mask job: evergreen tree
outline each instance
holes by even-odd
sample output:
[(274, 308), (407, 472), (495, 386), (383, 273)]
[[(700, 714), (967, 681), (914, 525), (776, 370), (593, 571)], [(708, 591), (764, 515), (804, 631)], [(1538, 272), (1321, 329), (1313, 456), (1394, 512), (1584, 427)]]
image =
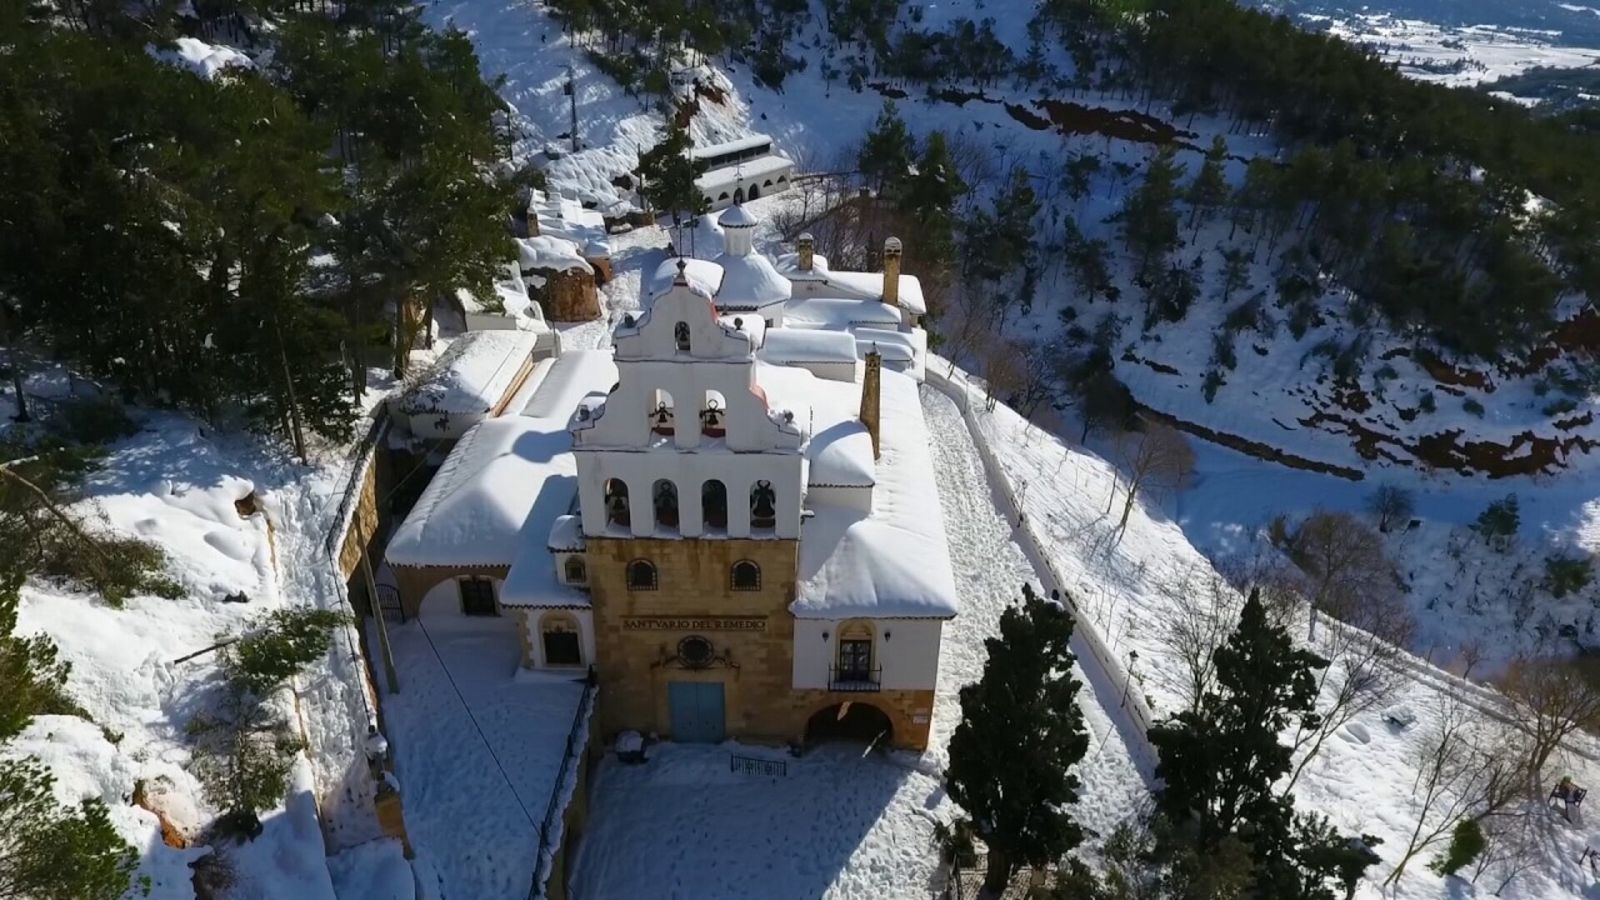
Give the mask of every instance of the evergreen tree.
[(55, 644), (43, 635), (24, 637), (15, 633), (22, 578), (18, 575), (8, 575), (0, 586), (0, 741), (13, 737), (22, 731), (36, 714), (70, 714), (78, 712), (78, 708), (65, 693), (66, 680), (70, 671), (70, 664), (60, 660)]
[(123, 841), (111, 823), (106, 805), (98, 798), (85, 799), (76, 809), (58, 807), (53, 795), (54, 779), (43, 766), (31, 760), (0, 759), (0, 897), (16, 900), (119, 900), (130, 888), (139, 856)]
[(1157, 799), (1158, 810), (1175, 825), (1174, 842), (1198, 849), (1202, 862), (1207, 852), (1236, 840), (1248, 847), (1252, 863), (1249, 895), (1257, 900), (1334, 900), (1331, 886), (1355, 880), (1372, 860), (1370, 854), (1350, 844), (1317, 817), (1295, 815), (1292, 798), (1274, 792), (1274, 783), (1291, 769), (1291, 747), (1279, 742), (1279, 735), (1291, 725), (1316, 727), (1317, 672), (1328, 663), (1312, 652), (1295, 647), (1286, 630), (1270, 622), (1258, 592), (1252, 590), (1241, 611), (1239, 623), (1223, 646), (1214, 651), (1215, 684), (1193, 707), (1152, 727), (1149, 738), (1160, 754), (1157, 775), (1165, 784)]
[(685, 220), (702, 214), (708, 207), (694, 180), (705, 171), (705, 163), (691, 158), (692, 142), (687, 130), (678, 124), (677, 117), (672, 117), (663, 140), (639, 157), (639, 168), (642, 184), (641, 191), (647, 203), (654, 209), (670, 212), (675, 229), (680, 229), (679, 240), (674, 242), (681, 245), (681, 228)]
[(1073, 625), (1071, 615), (1058, 604), (1041, 599), (1025, 583), (1021, 605), (1009, 607), (1002, 616), (999, 637), (985, 639), (988, 656), (981, 681), (961, 689), (962, 720), (952, 735), (945, 779), (952, 798), (966, 810), (990, 851), (984, 889), (997, 894), (1019, 865), (1044, 865), (1078, 844), (1083, 834), (1066, 809), (1078, 796), (1079, 780), (1070, 770), (1085, 755), (1088, 741), (1076, 696), (1081, 685), (1072, 674), (1074, 657), (1069, 648)]
[(1178, 217), (1174, 207), (1178, 194), (1177, 182), (1182, 169), (1174, 162), (1174, 151), (1169, 147), (1163, 149), (1150, 162), (1142, 185), (1129, 195), (1120, 214), (1123, 238), (1131, 252), (1138, 258), (1140, 276), (1147, 279), (1155, 268), (1178, 243)]
[(1200, 168), (1186, 190), (1184, 199), (1192, 206), (1188, 224), (1197, 231), (1199, 226), (1212, 211), (1228, 198), (1228, 189), (1223, 170), (1227, 155), (1227, 147), (1222, 135), (1215, 136)]
[(858, 155), (858, 166), (863, 178), (879, 194), (889, 193), (910, 175), (916, 150), (913, 138), (893, 102), (886, 101), (873, 127), (867, 134)]

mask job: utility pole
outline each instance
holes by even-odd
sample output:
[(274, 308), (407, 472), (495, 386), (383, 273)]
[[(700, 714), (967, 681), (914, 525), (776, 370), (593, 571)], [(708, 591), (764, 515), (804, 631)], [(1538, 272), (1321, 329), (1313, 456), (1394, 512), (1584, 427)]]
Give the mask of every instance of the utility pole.
[(570, 135), (572, 153), (578, 152), (579, 148), (578, 123), (576, 102), (575, 79), (575, 70), (573, 64), (567, 64), (567, 82), (565, 86), (565, 92), (569, 98), (570, 120)]

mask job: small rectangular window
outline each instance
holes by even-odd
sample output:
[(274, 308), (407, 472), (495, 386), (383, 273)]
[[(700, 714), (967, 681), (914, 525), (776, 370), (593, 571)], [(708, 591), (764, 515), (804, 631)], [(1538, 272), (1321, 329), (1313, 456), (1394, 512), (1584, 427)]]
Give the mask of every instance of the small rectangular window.
[(499, 615), (496, 607), (493, 581), (487, 578), (465, 578), (458, 581), (463, 614), (471, 616), (490, 616)]
[(580, 665), (582, 661), (578, 634), (570, 631), (546, 631), (543, 636), (546, 664), (551, 666), (562, 665)]

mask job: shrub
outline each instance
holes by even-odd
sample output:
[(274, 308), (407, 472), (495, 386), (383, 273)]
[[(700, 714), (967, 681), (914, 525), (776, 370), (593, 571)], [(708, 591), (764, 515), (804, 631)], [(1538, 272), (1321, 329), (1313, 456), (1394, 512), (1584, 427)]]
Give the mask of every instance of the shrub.
[(1432, 413), (1436, 411), (1436, 398), (1434, 394), (1430, 389), (1422, 393), (1419, 398), (1419, 409), (1426, 413)]
[(60, 406), (48, 421), (50, 429), (68, 441), (79, 444), (107, 445), (136, 433), (138, 428), (121, 403), (110, 397), (86, 397), (69, 401)]
[(1544, 406), (1542, 410), (1543, 415), (1551, 418), (1573, 412), (1577, 407), (1577, 402), (1570, 398), (1561, 398), (1550, 403)]
[(234, 693), (219, 713), (196, 716), (186, 730), (195, 743), (191, 771), (200, 782), (209, 801), (226, 812), (211, 826), (217, 833), (244, 841), (260, 835), (259, 812), (275, 807), (284, 798), (294, 757), (304, 746), (285, 720), (254, 699)]
[(1441, 876), (1450, 876), (1471, 863), (1480, 855), (1487, 846), (1487, 842), (1477, 822), (1471, 818), (1458, 823), (1453, 832), (1451, 841), (1445, 855), (1430, 863), (1429, 868)]
[(1237, 367), (1237, 359), (1232, 335), (1224, 330), (1215, 334), (1213, 341), (1213, 363), (1231, 371)]
[(1501, 500), (1492, 502), (1478, 517), (1473, 527), (1481, 535), (1493, 544), (1502, 545), (1514, 537), (1520, 526), (1520, 512), (1518, 499), (1515, 494), (1510, 494)]
[(1214, 401), (1215, 396), (1220, 387), (1226, 383), (1219, 369), (1212, 368), (1206, 372), (1202, 386), (1202, 391), (1204, 398), (1208, 404)]
[(1581, 590), (1590, 583), (1592, 576), (1591, 560), (1587, 557), (1552, 556), (1545, 560), (1546, 574), (1542, 584), (1554, 597), (1561, 598)]
[(1466, 398), (1463, 402), (1462, 406), (1463, 410), (1477, 417), (1481, 418), (1485, 415), (1485, 410), (1481, 402), (1474, 398)]
[(0, 587), (0, 741), (22, 732), (34, 716), (42, 714), (83, 715), (83, 710), (66, 694), (65, 687), (71, 665), (60, 660), (55, 644), (43, 636), (23, 637), (15, 634), (21, 577), (13, 576)]
[(331, 611), (302, 608), (279, 609), (253, 623), (253, 631), (224, 650), (224, 669), (232, 682), (262, 698), (327, 653), (332, 639), (332, 630), (345, 622), (343, 615)]
[(82, 900), (118, 900), (133, 888), (149, 894), (148, 878), (132, 883), (139, 856), (120, 838), (104, 803), (97, 798), (84, 801), (76, 808), (61, 808), (54, 799), (53, 778), (46, 768), (33, 760), (0, 759), (0, 896)]

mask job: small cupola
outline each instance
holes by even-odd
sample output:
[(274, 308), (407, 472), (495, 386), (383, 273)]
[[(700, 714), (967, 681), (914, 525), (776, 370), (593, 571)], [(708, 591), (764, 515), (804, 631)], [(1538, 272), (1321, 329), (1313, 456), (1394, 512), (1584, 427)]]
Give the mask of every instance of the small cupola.
[(724, 231), (725, 255), (740, 257), (746, 256), (752, 251), (754, 230), (759, 220), (743, 208), (742, 204), (735, 204), (724, 211), (717, 220)]

